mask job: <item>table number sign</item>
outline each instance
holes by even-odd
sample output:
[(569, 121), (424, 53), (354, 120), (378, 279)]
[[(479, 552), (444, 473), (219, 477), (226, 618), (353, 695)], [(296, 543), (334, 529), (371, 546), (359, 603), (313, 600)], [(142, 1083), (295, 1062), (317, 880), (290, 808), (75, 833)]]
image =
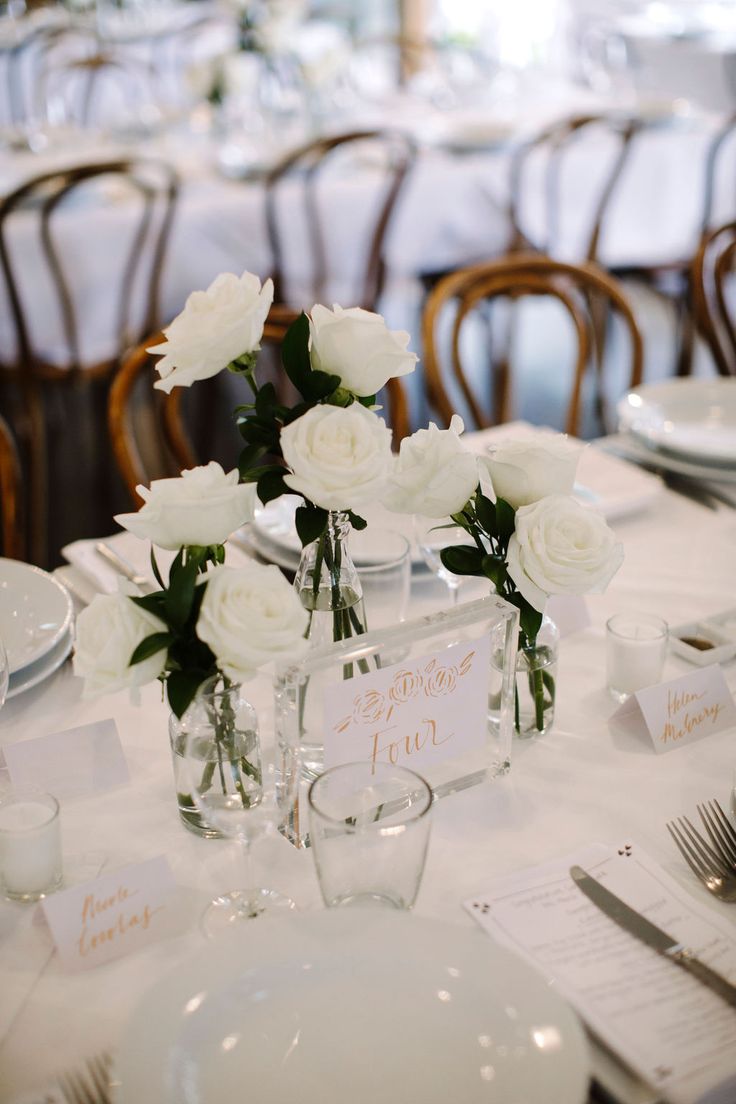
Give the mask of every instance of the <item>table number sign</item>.
[(66, 968), (75, 971), (90, 969), (131, 952), (160, 937), (174, 884), (173, 874), (165, 857), (160, 856), (144, 862), (130, 865), (86, 883), (49, 896), (41, 903), (61, 960)]
[(490, 639), (487, 635), (408, 662), (403, 662), (338, 683), (325, 692), (325, 768), (357, 760), (405, 766), (420, 772), (435, 764), (481, 748), (485, 745), (488, 707), (488, 669), (490, 661)]
[(656, 753), (662, 753), (691, 743), (736, 725), (736, 706), (720, 666), (712, 665), (660, 684), (637, 691), (612, 715), (611, 722), (649, 735)]
[(438, 798), (506, 773), (510, 765), (518, 610), (494, 594), (453, 608), (311, 650), (299, 663), (280, 668), (275, 681), (276, 735), (287, 762), (293, 748), (299, 747), (302, 769), (302, 785), (285, 833), (298, 847), (307, 844), (305, 802), (307, 783), (328, 767), (355, 760), (391, 763), (413, 768), (424, 776)]

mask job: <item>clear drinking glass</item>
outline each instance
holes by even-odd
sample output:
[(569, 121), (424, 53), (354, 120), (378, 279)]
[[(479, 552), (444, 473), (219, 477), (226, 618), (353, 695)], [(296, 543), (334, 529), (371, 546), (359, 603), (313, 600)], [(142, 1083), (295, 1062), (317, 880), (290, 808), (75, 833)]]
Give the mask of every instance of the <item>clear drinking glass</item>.
[(396, 531), (370, 527), (352, 534), (352, 557), (362, 586), (365, 614), (368, 631), (390, 627), (405, 619), (409, 602), (411, 582), (411, 547), (406, 537)]
[(212, 680), (205, 684), (189, 712), (182, 770), (193, 801), (205, 821), (224, 836), (237, 841), (245, 861), (246, 873), (245, 886), (219, 895), (209, 905), (202, 919), (204, 934), (212, 936), (238, 922), (255, 918), (266, 912), (294, 908), (294, 901), (275, 890), (255, 885), (252, 870), (251, 848), (255, 840), (284, 821), (293, 804), (299, 775), (295, 751), (291, 762), (289, 747), (280, 748), (278, 762), (273, 749), (266, 749), (260, 741), (255, 711), (244, 696), (241, 685)]
[(355, 762), (330, 768), (313, 782), (308, 792), (310, 839), (322, 896), (327, 907), (376, 906), (410, 909), (416, 899), (424, 868), (429, 837), (432, 790), (422, 777), (409, 769), (382, 762)]

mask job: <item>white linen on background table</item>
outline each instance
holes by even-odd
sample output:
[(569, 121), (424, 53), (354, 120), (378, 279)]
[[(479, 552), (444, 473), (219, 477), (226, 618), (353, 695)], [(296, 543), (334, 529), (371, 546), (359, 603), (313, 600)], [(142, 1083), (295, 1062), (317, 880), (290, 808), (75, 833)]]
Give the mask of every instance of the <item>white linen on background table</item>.
[[(632, 608), (658, 614), (677, 624), (733, 607), (733, 566), (736, 549), (736, 512), (724, 508), (711, 512), (665, 490), (645, 511), (614, 523), (626, 551), (625, 563), (605, 594), (588, 597), (592, 626), (562, 641), (558, 674), (558, 699), (554, 730), (539, 740), (514, 743), (511, 774), (437, 803), (425, 876), (416, 907), (418, 914), (471, 925), (461, 905), (495, 878), (550, 859), (587, 843), (633, 836), (695, 899), (733, 919), (732, 906), (713, 900), (689, 873), (665, 830), (665, 821), (714, 796), (728, 803), (736, 759), (732, 730), (659, 756), (633, 736), (609, 728), (607, 720), (615, 710), (605, 688), (605, 621), (611, 614)], [(187, 932), (93, 971), (70, 978), (53, 957), (0, 1045), (0, 1099), (7, 1101), (92, 1052), (116, 1045), (129, 1012), (150, 983), (202, 944), (196, 917), (212, 893), (239, 884), (227, 842), (199, 840), (182, 827), (177, 812), (167, 732), (167, 710), (157, 683), (144, 689), (140, 708), (122, 694), (86, 702), (68, 664), (44, 684), (6, 704), (0, 714), (0, 742), (25, 739), (114, 715), (132, 775), (130, 787), (65, 804), (61, 814), (65, 853), (80, 851), (93, 833), (95, 846), (106, 854), (106, 869), (165, 853), (185, 894), (191, 925)], [(256, 867), (272, 887), (286, 891), (306, 910), (322, 907), (310, 852), (296, 850), (278, 836), (255, 844)], [(263, 675), (247, 686), (265, 734), (273, 728), (269, 682)], [(669, 656), (665, 678), (693, 670), (678, 656)], [(736, 690), (736, 662), (723, 668), (730, 690)]]

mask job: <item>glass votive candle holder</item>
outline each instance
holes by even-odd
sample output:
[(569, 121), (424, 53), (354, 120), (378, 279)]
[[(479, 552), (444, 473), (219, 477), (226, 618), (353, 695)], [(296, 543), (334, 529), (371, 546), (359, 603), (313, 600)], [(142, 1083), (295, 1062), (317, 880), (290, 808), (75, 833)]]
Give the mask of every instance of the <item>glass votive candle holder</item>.
[(62, 882), (62, 858), (59, 803), (53, 795), (34, 788), (17, 788), (0, 795), (0, 890), (6, 898), (19, 901), (36, 901), (57, 889)]
[(312, 783), (308, 793), (310, 840), (323, 900), (327, 906), (384, 906), (409, 910), (414, 904), (423, 874), (429, 838), (432, 791), (427, 782), (412, 770), (383, 763), (357, 762), (329, 768)]
[(660, 682), (667, 648), (668, 632), (667, 622), (657, 616), (637, 613), (621, 613), (610, 618), (606, 625), (606, 647), (607, 683), (610, 694), (617, 702), (624, 702), (632, 693)]

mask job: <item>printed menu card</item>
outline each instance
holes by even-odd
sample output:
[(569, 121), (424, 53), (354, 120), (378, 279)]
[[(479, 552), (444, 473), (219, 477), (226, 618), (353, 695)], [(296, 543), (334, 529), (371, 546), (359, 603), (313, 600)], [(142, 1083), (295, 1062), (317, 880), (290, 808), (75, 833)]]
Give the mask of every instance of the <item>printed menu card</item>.
[(596, 844), (562, 859), (497, 880), (488, 891), (465, 902), (465, 907), (489, 934), (521, 955), (547, 976), (601, 1040), (671, 1104), (732, 1104), (736, 1099), (736, 1011), (689, 974), (619, 927), (578, 889), (568, 871), (573, 864), (579, 865), (652, 922), (684, 944), (710, 966), (736, 984), (736, 931), (726, 918), (700, 904), (635, 844), (626, 843), (616, 848)]

